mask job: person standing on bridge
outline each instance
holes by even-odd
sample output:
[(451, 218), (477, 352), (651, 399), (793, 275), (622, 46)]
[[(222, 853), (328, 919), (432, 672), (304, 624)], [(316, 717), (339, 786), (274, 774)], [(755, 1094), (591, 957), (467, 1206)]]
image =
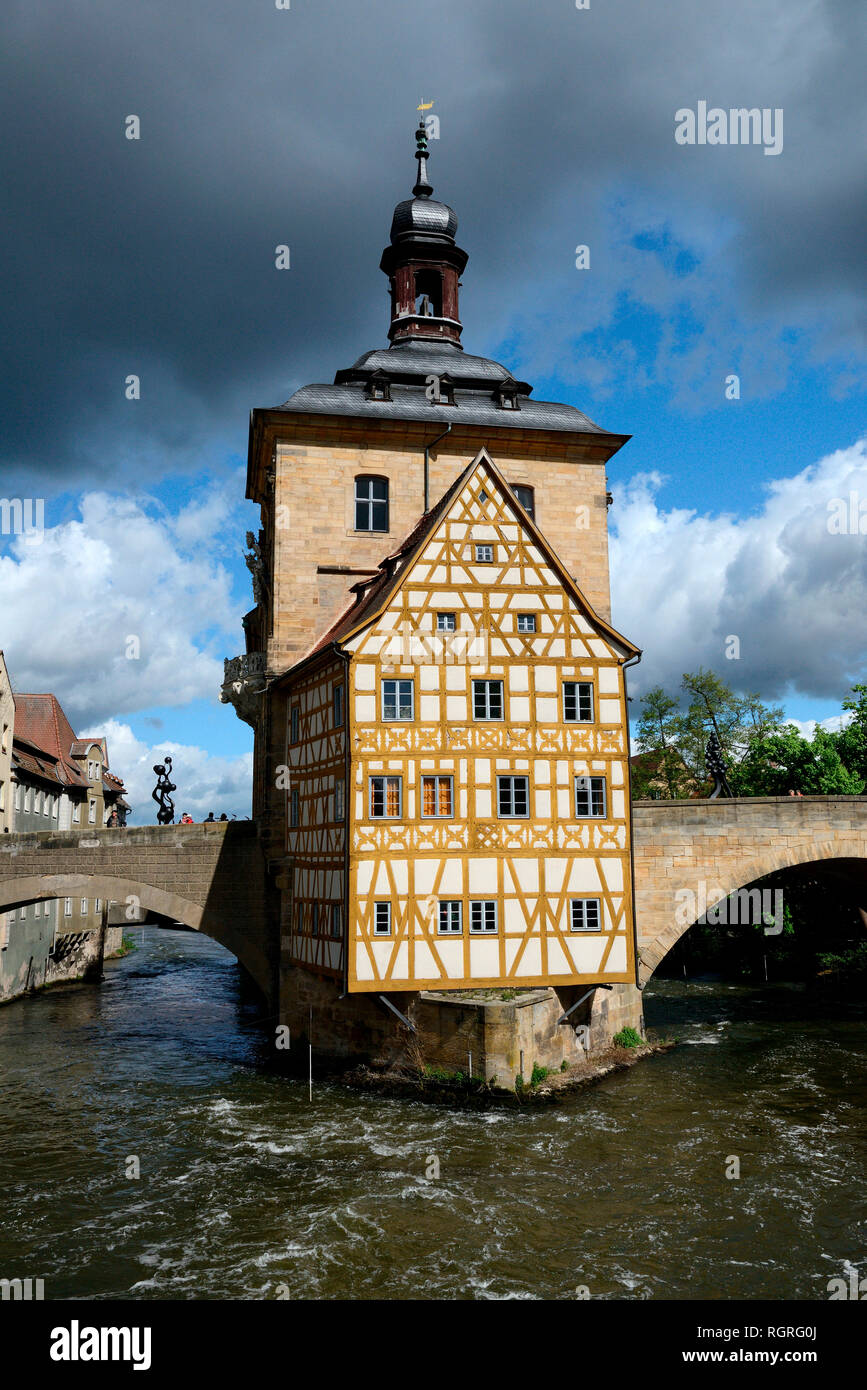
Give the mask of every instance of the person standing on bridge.
[(215, 816), (213, 811), (210, 811), (206, 818), (204, 823), (215, 823)]
[(194, 823), (192, 818), (189, 813), (183, 812), (180, 823), (186, 825)]

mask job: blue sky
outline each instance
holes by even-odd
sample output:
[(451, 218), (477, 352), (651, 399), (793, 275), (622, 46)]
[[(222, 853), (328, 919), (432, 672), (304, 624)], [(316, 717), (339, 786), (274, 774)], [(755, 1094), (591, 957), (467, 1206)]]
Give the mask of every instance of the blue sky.
[[(147, 7), (97, 0), (82, 14), (23, 8), (10, 19), (12, 64), (0, 95), (16, 134), (2, 154), (12, 266), (2, 380), (2, 487), (7, 496), (45, 497), (48, 532), (40, 549), (0, 535), (0, 642), (18, 689), (54, 689), (79, 729), (111, 729), (113, 758), (146, 804), (151, 762), (174, 746), (193, 812), (249, 810), (251, 731), (217, 700), (222, 659), (243, 650), (242, 614), (253, 605), (243, 539), (259, 518), (243, 497), (248, 414), (334, 372), (385, 341), (387, 299), (378, 263), (394, 204), (410, 192), (416, 102), (432, 98), (442, 125), (429, 162), (435, 193), (458, 210), (458, 242), (470, 253), (461, 299), (465, 349), (495, 358), (533, 384), (535, 397), (572, 403), (609, 430), (634, 436), (609, 465), (613, 619), (645, 652), (634, 690), (710, 663), (734, 684), (779, 701), (801, 722), (837, 716), (851, 680), (865, 678), (866, 534), (828, 535), (828, 505), (853, 491), (866, 500), (863, 150), (867, 116), (861, 56), (867, 39), (866, 11), (825, 0), (734, 0), (724, 13), (683, 0), (659, 8), (631, 0), (578, 12), (559, 0), (443, 0), (434, 25), (406, 0), (330, 0), (271, 14), (232, 0), (215, 0), (206, 19), (161, 0)], [(784, 110), (785, 146), (774, 158), (755, 145), (684, 147), (674, 140), (675, 112), (698, 102)], [(744, 657), (726, 666), (721, 639), (740, 633)], [(273, 248), (292, 244), (292, 272), (275, 273)], [(127, 402), (122, 386), (129, 372), (141, 375), (141, 400)], [(124, 117), (140, 113), (141, 140), (124, 139)], [(141, 656), (131, 663), (123, 652), (129, 634), (141, 636)], [(740, 399), (725, 399), (726, 377), (739, 376)], [(589, 246), (589, 269), (575, 268), (577, 246)]]

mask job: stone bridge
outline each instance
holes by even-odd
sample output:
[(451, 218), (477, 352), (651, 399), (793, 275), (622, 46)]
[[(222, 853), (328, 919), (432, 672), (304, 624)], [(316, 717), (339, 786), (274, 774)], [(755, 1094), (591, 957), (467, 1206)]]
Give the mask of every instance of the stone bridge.
[[(273, 1006), (279, 998), (278, 903), (271, 900), (263, 851), (252, 821), (191, 825), (0, 836), (0, 911), (38, 898), (99, 897), (123, 904), (127, 899), (213, 937), (235, 955)], [(684, 889), (699, 897), (704, 883), (709, 902), (786, 868), (812, 866), (863, 885), (862, 905), (867, 908), (867, 797), (786, 797), (707, 801), (651, 801), (634, 803), (634, 857), (641, 986), (693, 921), (682, 909)], [(640, 1018), (640, 995), (633, 985), (620, 985), (611, 994), (598, 990), (599, 1036)]]
[(268, 930), (265, 863), (254, 823), (246, 821), (172, 826), (25, 833), (0, 837), (0, 912), (35, 899), (83, 896), (124, 903), (130, 898), (141, 906), (209, 935), (234, 954), (269, 1000), (276, 1000), (277, 943)]
[(802, 866), (816, 867), (825, 874), (863, 884), (862, 909), (867, 907), (867, 797), (812, 796), (639, 802), (633, 804), (636, 916), (640, 957), (640, 982), (643, 987), (666, 954), (696, 919), (685, 915), (685, 891), (700, 896), (702, 883), (709, 898), (729, 894), (774, 872)]

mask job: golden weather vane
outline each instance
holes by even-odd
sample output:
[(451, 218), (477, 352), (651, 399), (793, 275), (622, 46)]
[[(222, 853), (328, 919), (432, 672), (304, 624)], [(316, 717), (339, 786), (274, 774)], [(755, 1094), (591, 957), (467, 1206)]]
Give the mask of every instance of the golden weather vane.
[(426, 111), (432, 109), (434, 102), (432, 101), (427, 103), (426, 104), (422, 98), (422, 102), (417, 106), (417, 111)]

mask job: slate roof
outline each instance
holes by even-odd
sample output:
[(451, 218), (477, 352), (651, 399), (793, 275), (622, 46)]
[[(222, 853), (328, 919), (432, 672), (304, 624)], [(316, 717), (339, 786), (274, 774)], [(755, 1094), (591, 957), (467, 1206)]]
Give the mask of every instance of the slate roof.
[[(299, 389), (277, 409), (291, 413), (329, 414), (375, 419), (477, 425), (524, 430), (546, 430), (608, 434), (581, 411), (567, 404), (530, 400), (531, 384), (515, 380), (505, 366), (491, 359), (465, 354), (457, 344), (414, 341), (364, 353), (352, 367), (338, 371), (333, 384), (310, 384)], [(447, 374), (454, 384), (454, 405), (432, 403), (425, 396), (426, 377)], [(384, 372), (391, 383), (391, 401), (368, 399), (367, 384), (375, 372)], [(503, 409), (497, 400), (496, 387), (500, 384), (517, 385), (519, 409)]]

